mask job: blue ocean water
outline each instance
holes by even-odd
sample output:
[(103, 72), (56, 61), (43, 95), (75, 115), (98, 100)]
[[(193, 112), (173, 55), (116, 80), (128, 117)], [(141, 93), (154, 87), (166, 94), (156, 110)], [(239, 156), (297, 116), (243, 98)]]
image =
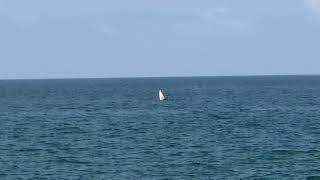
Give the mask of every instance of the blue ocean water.
[[(0, 179), (10, 180), (23, 179), (195, 179), (320, 179), (320, 76), (262, 76), (260, 77), (226, 77), (168, 78), (94, 79), (54, 80), (0, 80)], [(160, 88), (168, 96), (168, 101), (160, 102), (157, 95)]]

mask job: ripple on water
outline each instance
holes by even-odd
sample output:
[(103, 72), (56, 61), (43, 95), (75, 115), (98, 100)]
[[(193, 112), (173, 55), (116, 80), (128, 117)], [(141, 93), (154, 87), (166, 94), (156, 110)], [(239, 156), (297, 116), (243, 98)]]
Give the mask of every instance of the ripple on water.
[[(311, 179), (320, 179), (319, 162), (320, 155), (319, 146), (320, 112), (316, 107), (320, 102), (320, 77), (292, 77), (238, 77), (196, 78), (110, 79), (73, 80), (11, 81), (7, 83), (0, 83), (0, 88), (6, 88), (7, 93), (1, 93), (0, 106), (0, 179), (10, 180), (17, 179)], [(159, 88), (163, 88), (170, 100), (159, 103), (157, 95)]]

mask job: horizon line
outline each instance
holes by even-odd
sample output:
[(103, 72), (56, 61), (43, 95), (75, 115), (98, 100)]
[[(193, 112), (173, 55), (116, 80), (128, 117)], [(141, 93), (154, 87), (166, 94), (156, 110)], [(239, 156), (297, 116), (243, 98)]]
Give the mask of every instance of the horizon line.
[(253, 75), (248, 74), (250, 75), (204, 75), (186, 76), (182, 76), (184, 75), (178, 76), (131, 76), (126, 76), (106, 77), (72, 77), (58, 78), (60, 77), (54, 78), (55, 77), (49, 78), (3, 78), (5, 79), (0, 78), (0, 81), (21, 80), (75, 80), (80, 79), (78, 80), (87, 79), (134, 79), (153, 78), (203, 78), (208, 77), (206, 78), (223, 77), (262, 77), (281, 76), (320, 76), (320, 74), (263, 74), (259, 75), (251, 74)]

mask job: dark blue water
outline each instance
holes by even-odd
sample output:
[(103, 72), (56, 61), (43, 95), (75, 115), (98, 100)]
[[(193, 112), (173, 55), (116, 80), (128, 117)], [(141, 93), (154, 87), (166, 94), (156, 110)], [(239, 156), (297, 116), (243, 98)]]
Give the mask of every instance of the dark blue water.
[[(169, 78), (113, 79), (53, 80), (22, 80), (0, 81), (0, 179), (10, 180), (21, 179), (223, 179), (320, 179), (320, 76), (271, 76), (269, 77), (224, 77), (202, 78)], [(170, 100), (163, 102), (158, 101), (158, 91), (161, 87)]]

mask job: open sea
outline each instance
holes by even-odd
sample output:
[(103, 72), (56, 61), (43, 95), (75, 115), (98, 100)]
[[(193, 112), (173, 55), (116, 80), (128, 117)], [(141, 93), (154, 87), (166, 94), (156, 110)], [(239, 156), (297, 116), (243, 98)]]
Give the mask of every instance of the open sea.
[[(154, 78), (35, 80), (0, 80), (0, 180), (39, 179), (65, 180), (140, 179), (152, 180), (165, 179), (181, 180), (196, 179), (303, 179), (311, 180), (320, 179), (320, 76), (254, 76), (246, 77)], [(158, 92), (160, 88), (169, 99), (163, 102), (159, 101)]]

